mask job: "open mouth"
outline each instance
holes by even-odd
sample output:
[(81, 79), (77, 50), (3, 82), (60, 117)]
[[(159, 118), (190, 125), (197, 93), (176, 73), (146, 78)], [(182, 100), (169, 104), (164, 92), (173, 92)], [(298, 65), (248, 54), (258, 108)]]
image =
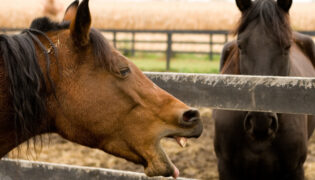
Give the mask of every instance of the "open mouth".
[[(149, 137), (146, 146), (139, 146), (138, 153), (145, 162), (143, 165), (145, 174), (150, 177), (157, 176), (161, 176), (168, 177), (172, 176), (175, 179), (179, 177), (180, 172), (164, 151), (161, 145), (161, 139), (166, 138), (175, 140), (179, 146), (183, 148), (187, 146), (187, 139), (193, 138), (197, 138), (202, 135), (203, 127), (202, 123), (199, 123), (192, 127), (186, 127), (178, 129), (169, 129), (159, 133), (158, 138), (153, 138), (156, 140), (150, 139)], [(152, 144), (152, 140), (155, 142)]]
[[(150, 163), (146, 157), (147, 166), (145, 166), (145, 173), (149, 176), (161, 176), (168, 177), (172, 176), (175, 179), (179, 177), (180, 172), (179, 170), (164, 151), (160, 144), (160, 140), (159, 139), (155, 148), (156, 150), (156, 154), (152, 157), (156, 157), (152, 159), (150, 159)], [(177, 142), (179, 146), (183, 148), (187, 146), (187, 139), (190, 138), (197, 138), (201, 133), (197, 136), (185, 136), (187, 137), (181, 136), (167, 136), (164, 138), (168, 138), (173, 139)]]
[[(178, 144), (180, 146), (183, 148), (185, 148), (187, 144), (187, 138), (183, 137), (176, 136), (172, 138), (174, 138), (174, 139)], [(178, 178), (180, 173), (177, 167), (171, 162), (172, 165), (174, 170), (172, 177), (176, 179)]]
[[(145, 173), (149, 176), (161, 176), (168, 177), (172, 176), (174, 179), (178, 178), (180, 173), (178, 169), (170, 159), (166, 153), (164, 151), (160, 144), (160, 140), (159, 140), (156, 147), (155, 146), (156, 153), (151, 157), (155, 157), (153, 159), (149, 159), (145, 158), (146, 160)], [(187, 138), (185, 137), (177, 137), (179, 136), (169, 137), (169, 136), (166, 138), (171, 138), (175, 140), (179, 145), (181, 147), (185, 147), (187, 144)]]

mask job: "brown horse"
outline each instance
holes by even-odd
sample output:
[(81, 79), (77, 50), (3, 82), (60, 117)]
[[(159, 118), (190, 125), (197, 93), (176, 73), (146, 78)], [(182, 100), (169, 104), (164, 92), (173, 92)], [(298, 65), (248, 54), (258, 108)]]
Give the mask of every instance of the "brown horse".
[(198, 111), (189, 107), (158, 87), (152, 82), (130, 61), (109, 45), (99, 31), (90, 28), (91, 20), (88, 4), (89, 0), (85, 0), (79, 5), (78, 1), (73, 2), (68, 8), (62, 23), (51, 22), (48, 18), (40, 18), (33, 21), (31, 28), (26, 30), (21, 34), (12, 36), (0, 35), (0, 125), (0, 158), (21, 143), (37, 135), (54, 132), (73, 142), (101, 150), (144, 166), (147, 176), (178, 176), (179, 172), (160, 146), (160, 140), (165, 137), (174, 138), (182, 145), (186, 138), (199, 137), (202, 132), (202, 125)]
[[(311, 116), (273, 113), (232, 111), (214, 110), (215, 128), (215, 137), (214, 144), (215, 150), (218, 160), (218, 169), (221, 180), (300, 180), (304, 179), (304, 172), (303, 167), (307, 154), (307, 140), (313, 133), (315, 122), (315, 118)], [(248, 0), (236, 0), (237, 5), (242, 13), (239, 26), (236, 31), (237, 37), (237, 41), (233, 41), (226, 44), (222, 52), (221, 65), (221, 73), (226, 74), (261, 75), (288, 76), (315, 76), (314, 63), (315, 65), (315, 47), (311, 38), (307, 36), (291, 31), (289, 20), (289, 10), (293, 0), (258, 0), (254, 1)]]

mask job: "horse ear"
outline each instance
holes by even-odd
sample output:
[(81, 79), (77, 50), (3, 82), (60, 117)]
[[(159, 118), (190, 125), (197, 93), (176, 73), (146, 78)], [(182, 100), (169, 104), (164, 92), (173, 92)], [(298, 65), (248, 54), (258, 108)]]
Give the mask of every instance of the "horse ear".
[(251, 0), (236, 0), (236, 3), (240, 11), (243, 12), (247, 10), (251, 5), (252, 4)]
[(73, 39), (76, 44), (80, 46), (84, 46), (88, 44), (89, 40), (89, 34), (91, 23), (91, 16), (89, 8), (89, 0), (83, 0), (83, 2), (78, 6), (77, 11), (75, 17), (75, 19), (71, 22), (70, 27), (70, 31)]
[(79, 0), (75, 0), (74, 2), (70, 4), (66, 10), (63, 20), (64, 21), (68, 21), (72, 22), (70, 21), (74, 20), (78, 7), (79, 3)]
[(278, 0), (277, 3), (278, 6), (286, 12), (289, 12), (289, 8), (290, 9), (292, 4), (292, 0)]

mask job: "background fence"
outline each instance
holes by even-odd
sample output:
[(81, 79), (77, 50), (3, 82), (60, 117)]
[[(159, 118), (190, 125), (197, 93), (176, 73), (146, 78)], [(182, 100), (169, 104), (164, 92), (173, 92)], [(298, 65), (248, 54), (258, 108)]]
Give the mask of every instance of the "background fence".
[[(128, 30), (106, 29), (100, 29), (100, 31), (104, 33), (107, 38), (112, 42), (114, 46), (125, 54), (132, 56), (134, 56), (136, 52), (155, 53), (164, 53), (166, 58), (166, 70), (170, 70), (170, 62), (173, 55), (182, 53), (191, 54), (205, 54), (209, 56), (209, 60), (213, 60), (214, 56), (220, 54), (224, 44), (230, 40), (232, 40), (233, 36), (230, 31), (226, 30), (220, 30), (216, 31), (212, 30)], [(7, 28), (0, 28), (0, 33), (14, 33), (19, 32), (23, 29)], [(315, 39), (315, 31), (302, 31), (300, 32), (311, 36)], [(178, 45), (189, 45), (189, 48), (184, 48), (176, 47)], [(148, 38), (148, 34), (149, 36), (156, 35), (155, 38)], [(153, 46), (155, 45), (159, 45), (159, 47)], [(195, 49), (190, 47), (195, 46)], [(136, 45), (143, 45), (139, 47)], [(187, 36), (191, 36), (187, 39)]]

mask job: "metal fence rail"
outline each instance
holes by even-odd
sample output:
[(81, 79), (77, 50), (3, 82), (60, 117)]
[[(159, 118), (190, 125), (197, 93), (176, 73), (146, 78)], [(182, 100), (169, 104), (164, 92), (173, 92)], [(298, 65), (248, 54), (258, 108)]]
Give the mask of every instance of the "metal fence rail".
[[(18, 160), (2, 159), (0, 162), (0, 180), (162, 180), (173, 179), (160, 177), (150, 178), (143, 174), (139, 173), (124, 171), (115, 170), (98, 168), (84, 167), (80, 166), (66, 165), (50, 163), (36, 162), (32, 161)], [(190, 180), (185, 178), (177, 178), (180, 180)]]
[[(218, 55), (222, 52), (215, 50), (214, 46), (220, 46), (222, 50), (222, 48), (225, 43), (229, 41), (229, 37), (231, 37), (230, 31), (226, 30), (128, 30), (106, 29), (98, 29), (104, 33), (111, 33), (113, 38), (110, 39), (115, 47), (122, 51), (133, 55), (137, 52), (160, 53), (165, 53), (166, 57), (166, 70), (170, 70), (170, 63), (171, 59), (174, 54), (184, 53), (195, 54), (205, 54), (209, 55), (209, 60), (213, 59), (214, 55)], [(208, 45), (208, 51), (184, 51), (176, 50), (172, 47), (177, 44), (198, 45)], [(174, 40), (174, 35), (205, 35), (209, 36), (202, 41), (182, 41)], [(162, 50), (150, 49), (137, 49), (135, 45), (140, 43), (155, 44), (166, 44), (166, 49)], [(166, 38), (162, 40), (145, 40), (137, 39), (136, 36), (140, 34), (163, 34)], [(0, 28), (0, 32), (4, 33), (17, 32), (23, 30), (19, 28)], [(130, 39), (119, 39), (118, 35), (122, 33), (132, 34)], [(303, 33), (315, 37), (315, 31), (300, 31)], [(223, 41), (217, 41), (213, 38), (217, 36), (224, 36)], [(128, 47), (124, 46), (120, 46), (121, 43), (130, 45)]]
[(258, 111), (284, 113), (295, 114), (310, 114), (315, 115), (315, 78), (290, 77), (256, 76), (228, 75), (202, 74), (167, 73), (157, 73), (147, 72), (146, 75), (159, 86), (179, 99), (192, 106), (206, 107), (210, 107), (218, 109), (252, 111)]

